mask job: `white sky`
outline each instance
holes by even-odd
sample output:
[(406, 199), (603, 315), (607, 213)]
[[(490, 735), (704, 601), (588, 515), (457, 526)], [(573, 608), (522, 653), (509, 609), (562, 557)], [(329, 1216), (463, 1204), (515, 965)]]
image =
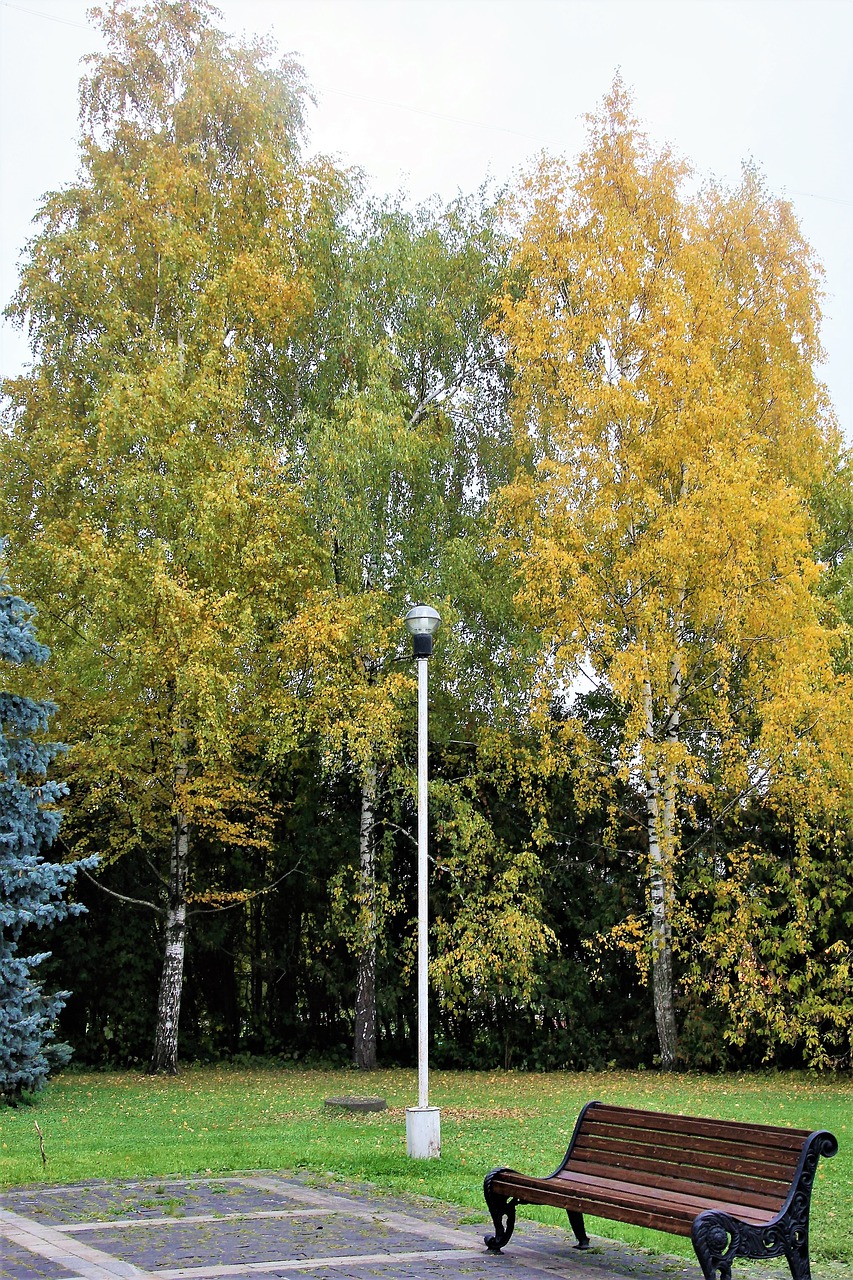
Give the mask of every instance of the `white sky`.
[[(274, 35), (280, 50), (299, 54), (318, 98), (310, 117), (312, 147), (367, 170), (378, 192), (405, 187), (415, 199), (473, 190), (486, 178), (506, 181), (543, 148), (574, 157), (583, 143), (583, 113), (595, 109), (619, 67), (654, 141), (669, 143), (701, 173), (736, 182), (743, 158), (757, 161), (774, 193), (789, 195), (826, 270), (823, 336), (828, 358), (823, 371), (848, 440), (853, 440), (853, 0), (220, 0), (225, 30)], [(72, 180), (76, 168), (76, 90), (82, 56), (98, 46), (82, 0), (0, 0), (0, 298), (5, 304), (15, 287), (17, 263), (41, 195)], [(0, 374), (14, 373), (28, 360), (23, 338), (4, 323), (0, 335)]]

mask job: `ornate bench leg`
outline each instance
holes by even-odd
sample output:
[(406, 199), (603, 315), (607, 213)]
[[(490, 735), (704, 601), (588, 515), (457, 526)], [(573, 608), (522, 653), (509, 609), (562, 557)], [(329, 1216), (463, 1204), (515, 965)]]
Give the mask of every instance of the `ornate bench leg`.
[(567, 1214), (571, 1228), (575, 1235), (577, 1240), (576, 1248), (584, 1250), (590, 1248), (590, 1240), (585, 1230), (583, 1214), (580, 1212), (567, 1210)]
[(717, 1280), (717, 1271), (721, 1280), (731, 1280), (731, 1261), (735, 1253), (730, 1232), (720, 1219), (722, 1215), (707, 1213), (701, 1215), (694, 1221), (691, 1236), (693, 1245), (705, 1280)]
[(491, 1184), (493, 1176), (503, 1170), (498, 1169), (487, 1175), (484, 1181), (484, 1196), (495, 1227), (495, 1235), (484, 1236), (484, 1241), (490, 1252), (498, 1253), (510, 1239), (514, 1231), (517, 1200), (492, 1191)]
[(808, 1221), (793, 1211), (797, 1208), (796, 1200), (789, 1213), (764, 1227), (749, 1225), (723, 1213), (707, 1212), (697, 1217), (693, 1224), (692, 1240), (705, 1280), (716, 1280), (717, 1271), (721, 1280), (731, 1280), (731, 1264), (735, 1258), (766, 1260), (784, 1255), (789, 1265), (793, 1280), (811, 1280), (808, 1244)]
[(793, 1280), (811, 1280), (808, 1240), (808, 1229), (807, 1224), (791, 1231), (784, 1241), (784, 1252), (790, 1268)]

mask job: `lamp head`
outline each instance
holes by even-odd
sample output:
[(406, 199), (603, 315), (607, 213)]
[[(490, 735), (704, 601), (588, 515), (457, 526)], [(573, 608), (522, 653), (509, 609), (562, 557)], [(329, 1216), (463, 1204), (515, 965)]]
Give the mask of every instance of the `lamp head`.
[(440, 616), (437, 611), (429, 606), (419, 603), (409, 609), (404, 619), (405, 624), (413, 639), (413, 650), (415, 658), (427, 658), (431, 655), (433, 647), (433, 636), (441, 621)]

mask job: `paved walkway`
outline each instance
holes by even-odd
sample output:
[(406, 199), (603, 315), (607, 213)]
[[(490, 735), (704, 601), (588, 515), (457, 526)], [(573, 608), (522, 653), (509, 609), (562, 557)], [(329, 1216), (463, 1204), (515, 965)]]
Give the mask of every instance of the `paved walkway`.
[(395, 1198), (371, 1188), (340, 1189), (305, 1176), (244, 1174), (235, 1176), (90, 1183), (73, 1186), (20, 1188), (0, 1195), (0, 1279), (7, 1280), (129, 1280), (213, 1280), (218, 1277), (304, 1277), (317, 1280), (547, 1280), (701, 1280), (698, 1265), (673, 1258), (654, 1258), (602, 1239), (589, 1252), (572, 1251), (570, 1233), (520, 1220), (506, 1254), (489, 1255), (482, 1242), (488, 1219), (474, 1223), (460, 1211), (422, 1199)]

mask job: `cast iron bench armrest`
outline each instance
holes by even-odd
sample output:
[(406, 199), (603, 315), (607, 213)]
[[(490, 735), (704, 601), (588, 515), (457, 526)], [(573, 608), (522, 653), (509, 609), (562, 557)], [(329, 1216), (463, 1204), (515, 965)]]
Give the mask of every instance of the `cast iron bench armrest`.
[(565, 1209), (580, 1249), (589, 1247), (583, 1213), (691, 1237), (705, 1280), (731, 1280), (731, 1264), (736, 1257), (758, 1260), (785, 1255), (794, 1280), (810, 1280), (808, 1240), (810, 1197), (819, 1156), (834, 1156), (839, 1146), (831, 1133), (673, 1115), (605, 1105), (594, 1100), (582, 1109), (563, 1163), (548, 1178), (532, 1177), (507, 1168), (496, 1168), (485, 1177), (484, 1194), (496, 1231), (484, 1240), (490, 1251), (500, 1251), (513, 1234), (517, 1204), (553, 1205)]

